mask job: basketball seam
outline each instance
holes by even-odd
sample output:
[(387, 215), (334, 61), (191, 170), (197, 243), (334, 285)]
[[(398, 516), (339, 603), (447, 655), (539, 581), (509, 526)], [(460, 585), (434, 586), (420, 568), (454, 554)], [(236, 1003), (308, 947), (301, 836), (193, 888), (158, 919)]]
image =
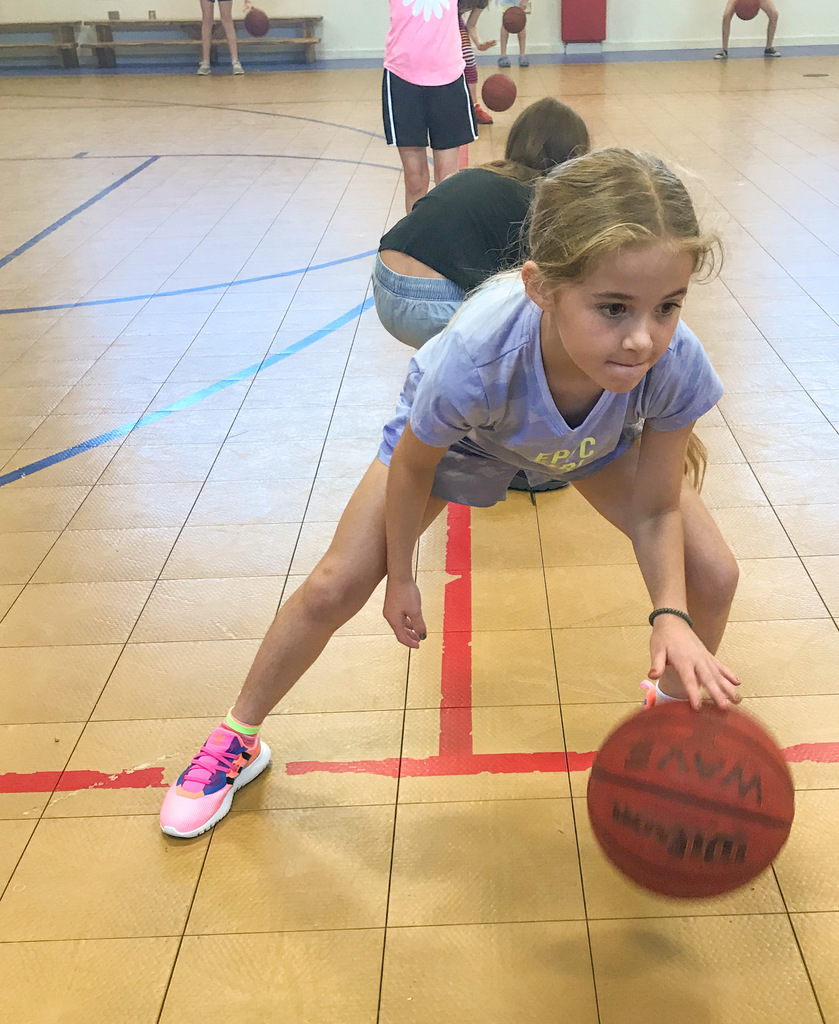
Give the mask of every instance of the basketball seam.
[(656, 783), (649, 783), (615, 774), (599, 766), (593, 766), (590, 778), (612, 783), (617, 786), (649, 794), (670, 798), (683, 805), (724, 814), (737, 819), (764, 825), (769, 828), (789, 830), (789, 822), (764, 812), (735, 808), (723, 802), (702, 797)]

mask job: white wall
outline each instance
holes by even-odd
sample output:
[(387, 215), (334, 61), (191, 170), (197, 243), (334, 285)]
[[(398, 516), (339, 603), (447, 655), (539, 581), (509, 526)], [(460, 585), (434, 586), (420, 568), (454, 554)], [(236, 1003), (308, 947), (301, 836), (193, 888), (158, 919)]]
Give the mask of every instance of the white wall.
[[(607, 50), (670, 49), (719, 46), (722, 0), (608, 0)], [(324, 58), (380, 58), (388, 23), (387, 0), (256, 0), (268, 13), (275, 16), (318, 14), (324, 17), (319, 55)], [(119, 9), (123, 18), (146, 18), (149, 9), (156, 9), (159, 20), (168, 17), (199, 17), (199, 0), (0, 0), (0, 22), (66, 19), (70, 21), (105, 17), (108, 10)], [(839, 43), (839, 0), (776, 0), (780, 15), (777, 45)], [(559, 0), (532, 0), (533, 10), (528, 26), (528, 50), (533, 53), (561, 53)], [(764, 43), (766, 20), (762, 13), (751, 22), (733, 21), (731, 47)], [(501, 15), (493, 0), (478, 25), (483, 37), (496, 37)], [(242, 0), (234, 0), (234, 13), (239, 17), (245, 12)]]

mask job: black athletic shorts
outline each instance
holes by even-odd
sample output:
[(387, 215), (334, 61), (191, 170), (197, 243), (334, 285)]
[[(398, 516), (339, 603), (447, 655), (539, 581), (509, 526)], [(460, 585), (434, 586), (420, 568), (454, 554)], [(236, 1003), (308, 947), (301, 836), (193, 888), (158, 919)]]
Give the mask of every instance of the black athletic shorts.
[(444, 150), (458, 148), (478, 139), (472, 101), (464, 75), (448, 85), (438, 86), (417, 86), (404, 80), (385, 69), (382, 86), (382, 102), (384, 129), (388, 145), (425, 148), (430, 145), (433, 150)]

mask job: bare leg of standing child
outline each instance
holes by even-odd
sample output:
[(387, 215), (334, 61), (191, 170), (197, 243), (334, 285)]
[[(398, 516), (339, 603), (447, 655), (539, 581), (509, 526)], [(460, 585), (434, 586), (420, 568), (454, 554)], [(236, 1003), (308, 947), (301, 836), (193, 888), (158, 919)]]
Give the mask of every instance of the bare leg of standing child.
[(232, 15), (232, 0), (219, 0), (219, 9), (221, 22), (223, 27), (228, 44), (234, 74), (242, 74), (243, 70), (239, 58), (235, 27)]

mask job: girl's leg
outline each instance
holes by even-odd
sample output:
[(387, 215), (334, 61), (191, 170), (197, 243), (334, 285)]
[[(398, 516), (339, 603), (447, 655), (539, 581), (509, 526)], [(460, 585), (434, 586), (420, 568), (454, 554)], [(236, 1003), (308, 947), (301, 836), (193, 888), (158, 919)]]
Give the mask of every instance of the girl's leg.
[(526, 28), (520, 31), (518, 35), (519, 51), (520, 55), (523, 56), (526, 54)]
[(727, 51), (729, 46), (730, 30), (731, 22), (734, 14), (735, 6), (735, 0), (728, 0), (723, 14), (722, 25), (722, 50)]
[(507, 55), (507, 47), (509, 35), (508, 31), (502, 25), (500, 32), (500, 55), (503, 60)]
[(232, 16), (232, 0), (219, 0), (219, 8), (221, 21), (228, 44), (232, 63), (237, 63), (239, 59), (235, 28)]
[(459, 148), (453, 148), (444, 150), (432, 150), (435, 184), (438, 184), (446, 178), (458, 172), (459, 168)]
[[(251, 726), (258, 726), (306, 670), (313, 664), (334, 632), (361, 609), (386, 573), (385, 494), (388, 469), (376, 459), (367, 471), (344, 511), (329, 549), (305, 582), (280, 609), (261, 645), (232, 712), (237, 720)], [(425, 530), (447, 504), (441, 499), (430, 498), (421, 528)]]
[(211, 43), (214, 20), (214, 4), (209, 0), (200, 0), (202, 15), (201, 35), (202, 51), (202, 62), (209, 64)]
[[(709, 651), (715, 654), (722, 639), (738, 581), (739, 570), (735, 559), (699, 494), (686, 479), (682, 485), (681, 505), (684, 533), (686, 582), (688, 610), (694, 622), (694, 630)], [(638, 446), (633, 447), (593, 477), (575, 482), (575, 487), (600, 514), (623, 532), (629, 535), (629, 513), (638, 457)], [(661, 689), (672, 696), (685, 697), (684, 688), (677, 674), (669, 667), (660, 680)]]
[(761, 5), (762, 10), (767, 14), (768, 19), (768, 23), (766, 45), (766, 49), (772, 49), (779, 16), (778, 11), (772, 0), (762, 0)]
[(427, 194), (430, 181), (426, 147), (403, 147), (399, 146), (398, 149), (403, 168), (405, 184), (405, 198), (406, 212), (410, 213), (415, 202)]

